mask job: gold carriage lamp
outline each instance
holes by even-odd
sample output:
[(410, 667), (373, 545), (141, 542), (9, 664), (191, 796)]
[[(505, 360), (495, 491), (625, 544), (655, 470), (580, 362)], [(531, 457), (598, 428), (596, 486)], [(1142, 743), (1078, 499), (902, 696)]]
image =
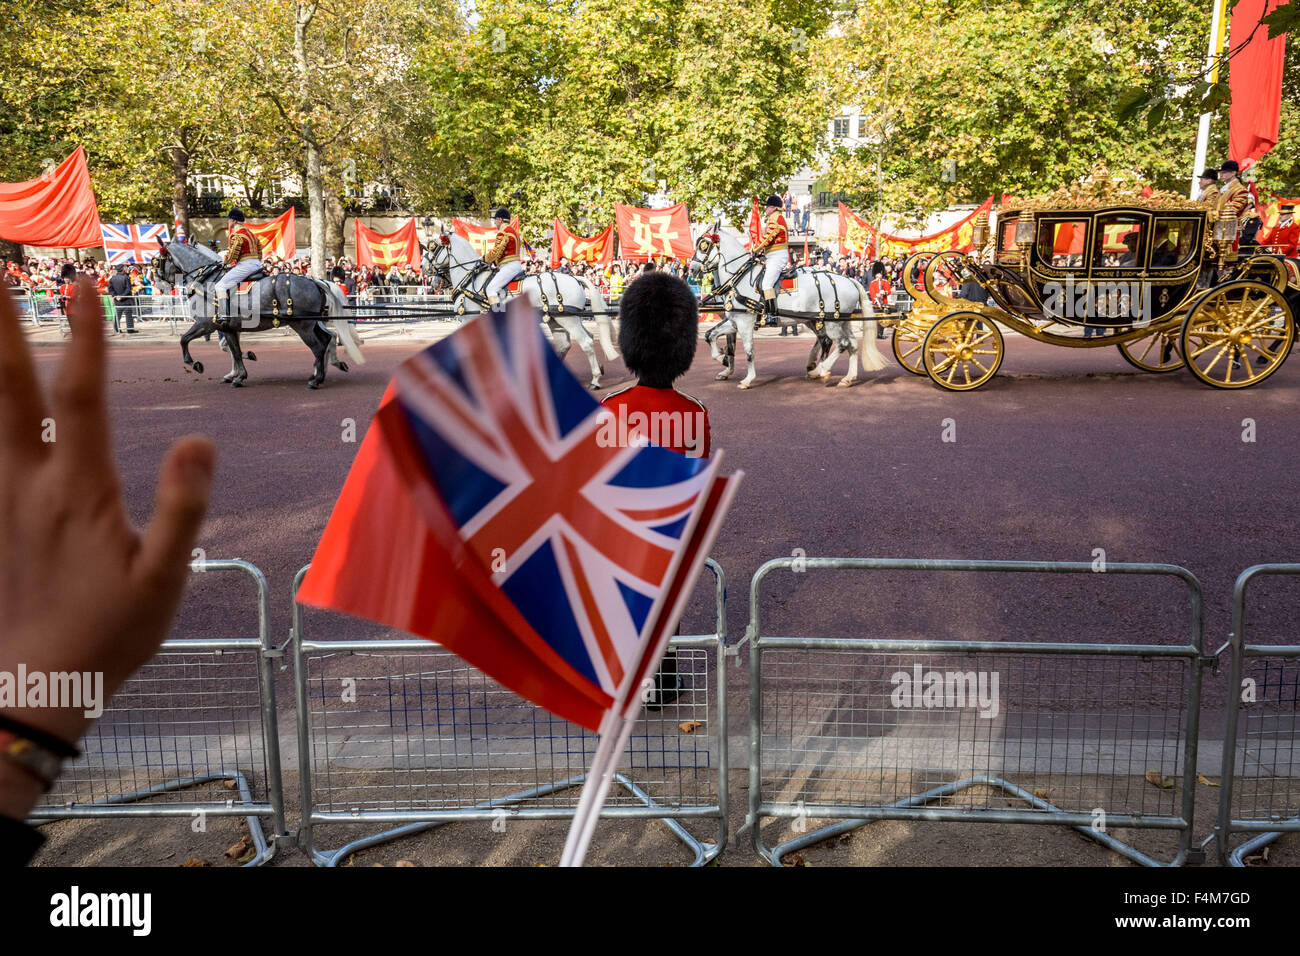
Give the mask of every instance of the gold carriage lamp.
[(1016, 224), (1015, 233), (1015, 242), (1023, 251), (1033, 244), (1035, 235), (1036, 223), (1032, 213), (1022, 213)]
[(1226, 263), (1234, 261), (1237, 254), (1234, 244), (1237, 238), (1238, 230), (1238, 219), (1230, 214), (1215, 220), (1213, 227), (1213, 238), (1219, 254), (1220, 261)]
[(973, 226), (972, 235), (972, 241), (974, 246), (977, 251), (983, 250), (988, 240), (989, 224), (989, 218), (987, 213), (980, 213), (976, 218)]

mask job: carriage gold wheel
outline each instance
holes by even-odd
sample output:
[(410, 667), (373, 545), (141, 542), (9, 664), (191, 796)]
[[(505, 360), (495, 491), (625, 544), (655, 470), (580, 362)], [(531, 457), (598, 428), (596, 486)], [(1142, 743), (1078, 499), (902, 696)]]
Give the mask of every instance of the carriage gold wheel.
[(956, 312), (943, 317), (929, 330), (922, 347), (925, 371), (936, 384), (948, 390), (963, 391), (976, 389), (992, 378), (1000, 366), (1004, 352), (1003, 338), (995, 323), (982, 315), (972, 312)]
[(1116, 347), (1125, 360), (1135, 367), (1145, 372), (1162, 373), (1176, 371), (1185, 365), (1178, 348), (1179, 336), (1179, 329), (1169, 329), (1135, 340), (1119, 343)]
[(1183, 324), (1179, 340), (1179, 348), (1189, 369), (1199, 380), (1213, 387), (1229, 389), (1249, 387), (1265, 380), (1284, 363), (1293, 343), (1295, 333), (1294, 318), (1284, 296), (1270, 285), (1251, 280), (1236, 280), (1213, 289), (1194, 304)]
[(924, 367), (922, 345), (929, 326), (910, 320), (903, 320), (896, 325), (891, 336), (891, 345), (894, 356), (901, 367), (911, 374), (922, 376), (926, 374)]

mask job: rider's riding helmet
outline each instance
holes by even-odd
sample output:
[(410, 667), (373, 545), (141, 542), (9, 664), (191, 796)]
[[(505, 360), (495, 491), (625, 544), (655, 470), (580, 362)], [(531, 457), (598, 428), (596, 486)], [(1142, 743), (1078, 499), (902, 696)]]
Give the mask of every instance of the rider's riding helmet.
[(765, 207), (770, 208), (774, 207), (778, 209), (783, 208), (783, 202), (781, 198), (775, 194), (773, 194), (768, 196), (765, 202)]
[(232, 207), (227, 216), (227, 219), (231, 221), (241, 222), (245, 222), (246, 220), (245, 214), (237, 207)]
[(511, 221), (511, 215), (509, 211), (505, 206), (495, 208), (492, 214), (493, 220), (503, 220), (507, 223)]

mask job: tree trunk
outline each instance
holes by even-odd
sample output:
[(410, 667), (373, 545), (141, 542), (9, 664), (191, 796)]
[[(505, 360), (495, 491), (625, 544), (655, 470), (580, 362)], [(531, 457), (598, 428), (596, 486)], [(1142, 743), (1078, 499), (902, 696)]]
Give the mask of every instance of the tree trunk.
[(307, 185), (310, 219), (311, 263), (311, 276), (320, 279), (325, 279), (324, 265), (327, 245), (326, 238), (326, 219), (320, 151), (310, 138), (310, 131), (305, 129), (307, 164)]
[(191, 235), (187, 199), (187, 193), (190, 157), (188, 152), (182, 145), (170, 148), (172, 180), (172, 197), (174, 220), (178, 218), (185, 235)]
[(345, 218), (345, 211), (338, 197), (332, 191), (324, 200), (326, 215), (326, 243), (329, 255), (336, 260), (345, 254), (345, 237), (343, 229)]

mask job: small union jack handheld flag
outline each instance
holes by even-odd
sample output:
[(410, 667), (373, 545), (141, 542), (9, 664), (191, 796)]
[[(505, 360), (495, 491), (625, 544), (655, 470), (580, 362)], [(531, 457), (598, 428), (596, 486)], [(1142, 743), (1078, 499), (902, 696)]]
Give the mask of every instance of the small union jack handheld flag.
[[(508, 315), (482, 315), (401, 365), (371, 423), (297, 597), (303, 602), (364, 617), (436, 641), (515, 692), (557, 715), (602, 734), (600, 747), (587, 790), (597, 789), (604, 769), (611, 773), (643, 701), (639, 690), (651, 680), (733, 498), (740, 475), (720, 477), (720, 457), (693, 459), (613, 427), (614, 413), (599, 404), (561, 362), (540, 332), (538, 312), (517, 299)], [(603, 801), (603, 792), (583, 801), (594, 814)]]

